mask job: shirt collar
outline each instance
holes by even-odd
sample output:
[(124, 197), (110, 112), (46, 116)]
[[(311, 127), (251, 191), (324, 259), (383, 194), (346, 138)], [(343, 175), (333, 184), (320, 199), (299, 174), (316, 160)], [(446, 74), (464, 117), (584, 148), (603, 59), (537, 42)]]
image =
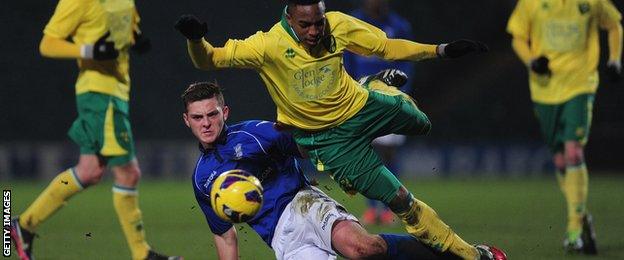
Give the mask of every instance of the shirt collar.
[(300, 42), (300, 40), (294, 31), (294, 30), (288, 23), (286, 19), (287, 10), (287, 6), (285, 6), (282, 13), (280, 23), (284, 30), (298, 43)]

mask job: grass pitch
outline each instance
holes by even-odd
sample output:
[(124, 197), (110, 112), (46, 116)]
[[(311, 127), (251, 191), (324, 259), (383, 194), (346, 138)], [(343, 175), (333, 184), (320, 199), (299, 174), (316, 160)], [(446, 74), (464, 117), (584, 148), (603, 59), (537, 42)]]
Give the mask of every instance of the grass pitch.
[[(516, 179), (501, 180), (483, 179), (441, 179), (404, 182), (417, 198), (429, 204), (458, 234), (471, 243), (488, 243), (504, 248), (510, 259), (624, 259), (624, 185), (624, 176), (591, 176), (590, 181), (589, 209), (593, 213), (598, 236), (599, 256), (566, 255), (561, 247), (565, 226), (565, 207), (564, 200), (553, 178), (520, 180)], [(130, 253), (120, 229), (112, 204), (111, 183), (104, 182), (76, 196), (64, 207), (38, 229), (38, 237), (33, 245), (36, 259), (130, 259)], [(140, 205), (143, 212), (147, 238), (151, 246), (159, 252), (182, 255), (187, 259), (216, 259), (211, 233), (194, 198), (190, 181), (145, 181), (140, 184)], [(274, 259), (272, 252), (256, 234), (245, 224), (238, 227), (241, 259)], [(2, 185), (12, 190), (12, 215), (18, 215), (43, 189), (48, 183), (10, 182)], [(366, 205), (362, 196), (349, 197), (339, 190), (331, 179), (321, 180), (319, 187), (345, 206), (359, 218)], [(365, 227), (371, 232), (404, 233), (402, 226), (398, 224), (392, 227), (370, 226)], [(18, 259), (14, 251), (11, 259)]]

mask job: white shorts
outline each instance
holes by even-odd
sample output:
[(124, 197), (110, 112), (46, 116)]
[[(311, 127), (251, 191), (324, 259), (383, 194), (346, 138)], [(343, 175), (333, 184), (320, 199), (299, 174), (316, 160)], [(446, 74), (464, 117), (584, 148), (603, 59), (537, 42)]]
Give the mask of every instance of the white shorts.
[(400, 146), (404, 144), (406, 140), (406, 136), (402, 135), (390, 134), (383, 136), (377, 138), (373, 140), (373, 144), (385, 146)]
[(336, 259), (338, 254), (332, 249), (331, 238), (331, 234), (333, 225), (336, 221), (343, 220), (351, 220), (357, 222), (357, 218), (348, 212), (337, 202), (328, 196), (319, 189), (314, 187), (308, 187), (299, 191), (293, 199), (286, 207), (279, 220), (271, 243), (273, 249), (278, 260)]

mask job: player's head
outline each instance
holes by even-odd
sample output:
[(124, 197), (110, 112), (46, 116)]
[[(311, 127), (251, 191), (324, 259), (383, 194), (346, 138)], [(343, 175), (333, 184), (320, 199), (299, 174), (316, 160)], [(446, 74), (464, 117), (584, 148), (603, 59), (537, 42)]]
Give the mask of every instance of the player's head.
[(221, 89), (217, 83), (205, 82), (198, 82), (190, 85), (184, 92), (181, 97), (185, 108), (183, 115), (184, 122), (188, 126), (204, 148), (211, 147), (221, 133), (229, 113), (229, 109), (225, 104)]
[(287, 0), (288, 4), (285, 15), (287, 21), (300, 41), (308, 48), (316, 46), (324, 35), (326, 23), (325, 14), (325, 4), (323, 0)]

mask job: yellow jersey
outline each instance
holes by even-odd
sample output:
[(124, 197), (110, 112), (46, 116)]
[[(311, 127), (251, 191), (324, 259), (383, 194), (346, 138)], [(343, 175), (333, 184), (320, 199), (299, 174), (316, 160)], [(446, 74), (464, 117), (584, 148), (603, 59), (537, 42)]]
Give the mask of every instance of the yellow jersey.
[[(355, 115), (365, 104), (369, 93), (347, 74), (343, 66), (343, 52), (347, 50), (366, 56), (373, 55), (388, 59), (399, 58), (410, 58), (415, 60), (436, 57), (436, 45), (429, 45), (413, 43), (409, 46), (414, 48), (407, 57), (395, 54), (407, 50), (394, 47), (390, 48), (385, 34), (382, 30), (355, 18), (339, 12), (326, 12), (327, 29), (333, 38), (329, 48), (324, 48), (322, 43), (309, 51), (300, 43), (284, 17), (267, 32), (258, 32), (244, 40), (228, 40), (223, 47), (214, 48), (211, 63), (217, 68), (253, 68), (259, 73), (277, 107), (277, 121), (303, 130), (320, 130), (339, 125)], [(191, 56), (198, 59), (203, 58)]]
[(508, 22), (507, 30), (513, 37), (530, 42), (530, 51), (533, 58), (544, 56), (549, 59), (549, 67), (552, 72), (551, 76), (544, 76), (531, 72), (529, 73), (531, 96), (533, 101), (546, 104), (560, 104), (580, 94), (595, 93), (599, 82), (597, 68), (600, 56), (599, 33), (599, 28), (608, 29), (618, 25), (622, 16), (609, 0), (519, 0)]
[(70, 38), (75, 44), (94, 44), (97, 40), (108, 32), (111, 32), (107, 40), (115, 42), (115, 47), (120, 53), (116, 60), (101, 61), (89, 59), (78, 59), (79, 75), (75, 86), (77, 95), (87, 92), (97, 92), (112, 95), (125, 100), (129, 99), (130, 80), (129, 73), (129, 58), (128, 49), (134, 42), (133, 32), (139, 21), (133, 0), (60, 0), (53, 15), (44, 30), (44, 34), (55, 38), (64, 39)]

